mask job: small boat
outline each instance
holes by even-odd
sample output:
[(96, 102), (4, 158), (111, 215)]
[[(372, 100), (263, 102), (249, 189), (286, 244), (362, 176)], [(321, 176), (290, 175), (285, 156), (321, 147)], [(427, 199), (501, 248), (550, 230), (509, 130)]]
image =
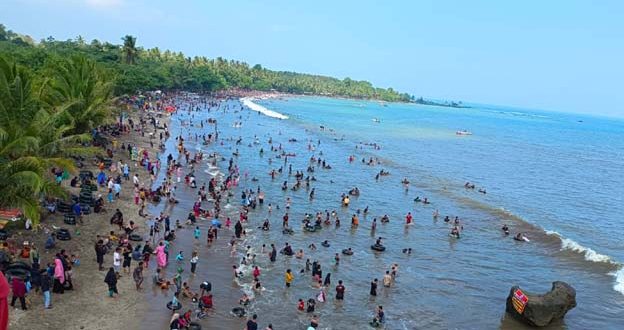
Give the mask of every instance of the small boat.
[(377, 118), (373, 118), (372, 121), (376, 123), (380, 123), (380, 119)]
[(456, 131), (456, 135), (465, 136), (472, 135), (473, 133), (469, 131), (465, 130), (458, 130), (460, 131)]

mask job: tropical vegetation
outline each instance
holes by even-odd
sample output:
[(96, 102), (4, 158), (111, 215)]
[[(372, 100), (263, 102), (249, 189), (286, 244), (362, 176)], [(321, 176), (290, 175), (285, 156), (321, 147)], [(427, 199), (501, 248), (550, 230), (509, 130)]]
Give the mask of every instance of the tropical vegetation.
[(158, 47), (146, 49), (137, 46), (137, 38), (130, 35), (124, 36), (120, 45), (94, 40), (88, 43), (82, 36), (62, 41), (49, 37), (36, 43), (31, 37), (15, 33), (0, 25), (0, 54), (5, 54), (11, 57), (17, 62), (37, 72), (48, 68), (61, 59), (80, 54), (96, 62), (109, 71), (115, 78), (113, 82), (114, 92), (119, 95), (148, 90), (182, 90), (198, 92), (207, 92), (233, 88), (267, 91), (273, 90), (286, 93), (337, 96), (354, 98), (377, 99), (387, 101), (410, 101), (414, 98), (407, 94), (397, 92), (390, 88), (386, 89), (374, 87), (370, 82), (353, 80), (349, 78), (339, 79), (324, 76), (271, 70), (265, 68), (258, 64), (252, 66), (244, 62), (224, 59), (220, 57), (212, 59), (202, 56), (189, 57), (180, 52), (162, 51)]
[(111, 119), (112, 87), (101, 75), (101, 70), (92, 60), (79, 56), (57, 62), (55, 71), (47, 68), (48, 76), (35, 76), (25, 67), (4, 56), (0, 57), (0, 208), (18, 208), (37, 225), (40, 218), (40, 205), (43, 197), (61, 197), (66, 194), (55, 181), (55, 177), (52, 172), (73, 171), (75, 167), (72, 157), (90, 155), (98, 151), (88, 145), (91, 140), (90, 130), (105, 123)]

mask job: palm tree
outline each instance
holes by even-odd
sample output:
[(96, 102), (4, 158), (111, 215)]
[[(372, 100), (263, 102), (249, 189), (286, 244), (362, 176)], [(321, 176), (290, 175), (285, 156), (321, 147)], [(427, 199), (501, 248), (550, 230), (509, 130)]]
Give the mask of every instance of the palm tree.
[(83, 56), (75, 56), (59, 66), (57, 74), (49, 82), (45, 91), (44, 99), (54, 115), (50, 118), (52, 127), (63, 128), (63, 137), (79, 134), (90, 133), (92, 129), (105, 123), (112, 118), (113, 110), (113, 86), (106, 74), (95, 62)]
[(26, 74), (25, 70), (0, 58), (0, 183), (0, 207), (9, 208), (19, 208), (36, 224), (40, 219), (39, 206), (39, 201), (42, 194), (48, 194), (59, 195), (60, 191), (47, 174), (47, 170), (52, 166), (58, 166), (64, 168), (71, 164), (66, 159), (54, 157), (44, 157), (38, 154), (41, 149), (41, 140), (39, 134), (43, 130), (36, 125), (42, 122), (34, 118), (42, 119), (48, 116), (41, 106), (38, 96), (33, 87), (31, 78)]
[(126, 65), (127, 64), (134, 64), (137, 56), (138, 52), (136, 48), (136, 37), (134, 37), (130, 35), (126, 35), (126, 36), (122, 38), (123, 44), (123, 49), (122, 49)]

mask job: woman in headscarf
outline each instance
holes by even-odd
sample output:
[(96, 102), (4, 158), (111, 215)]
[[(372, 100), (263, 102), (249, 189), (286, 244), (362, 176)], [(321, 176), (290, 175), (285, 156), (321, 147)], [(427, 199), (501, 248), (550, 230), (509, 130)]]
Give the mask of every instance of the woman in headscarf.
[(180, 328), (179, 319), (180, 315), (178, 313), (174, 313), (170, 321), (170, 330), (179, 330)]
[(63, 260), (59, 259), (63, 257), (57, 256), (54, 261), (55, 265), (54, 272), (54, 274), (53, 293), (57, 293), (64, 294), (65, 272), (62, 261)]
[(157, 263), (159, 268), (163, 268), (166, 267), (167, 263), (167, 256), (165, 251), (165, 247), (163, 243), (164, 242), (160, 242), (158, 247), (157, 247), (155, 252), (157, 256)]
[(110, 267), (105, 277), (104, 282), (108, 285), (109, 297), (113, 297), (113, 294), (118, 294), (117, 287), (117, 276), (113, 267)]

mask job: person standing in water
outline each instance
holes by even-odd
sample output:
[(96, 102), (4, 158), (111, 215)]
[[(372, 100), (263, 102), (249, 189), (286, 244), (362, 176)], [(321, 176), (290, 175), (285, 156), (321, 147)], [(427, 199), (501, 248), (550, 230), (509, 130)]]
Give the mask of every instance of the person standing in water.
[(390, 287), (392, 283), (392, 276), (390, 275), (390, 271), (386, 271), (386, 272), (383, 278), (383, 283), (385, 287)]
[(271, 244), (271, 247), (272, 249), (269, 255), (270, 259), (271, 262), (275, 262), (276, 260), (277, 251), (274, 245), (275, 244)]
[(292, 282), (294, 278), (294, 276), (291, 271), (291, 269), (287, 269), (286, 273), (285, 274), (285, 279), (286, 287), (288, 288), (290, 287)]
[(192, 256), (190, 260), (191, 268), (190, 270), (193, 275), (195, 274), (197, 264), (199, 259), (197, 251), (193, 251)]
[(372, 296), (376, 296), (377, 294), (378, 279), (376, 277), (370, 284), (370, 295)]
[(339, 279), (338, 284), (335, 289), (336, 291), (336, 300), (344, 300), (344, 294), (346, 290), (345, 286), (343, 285), (343, 281)]

